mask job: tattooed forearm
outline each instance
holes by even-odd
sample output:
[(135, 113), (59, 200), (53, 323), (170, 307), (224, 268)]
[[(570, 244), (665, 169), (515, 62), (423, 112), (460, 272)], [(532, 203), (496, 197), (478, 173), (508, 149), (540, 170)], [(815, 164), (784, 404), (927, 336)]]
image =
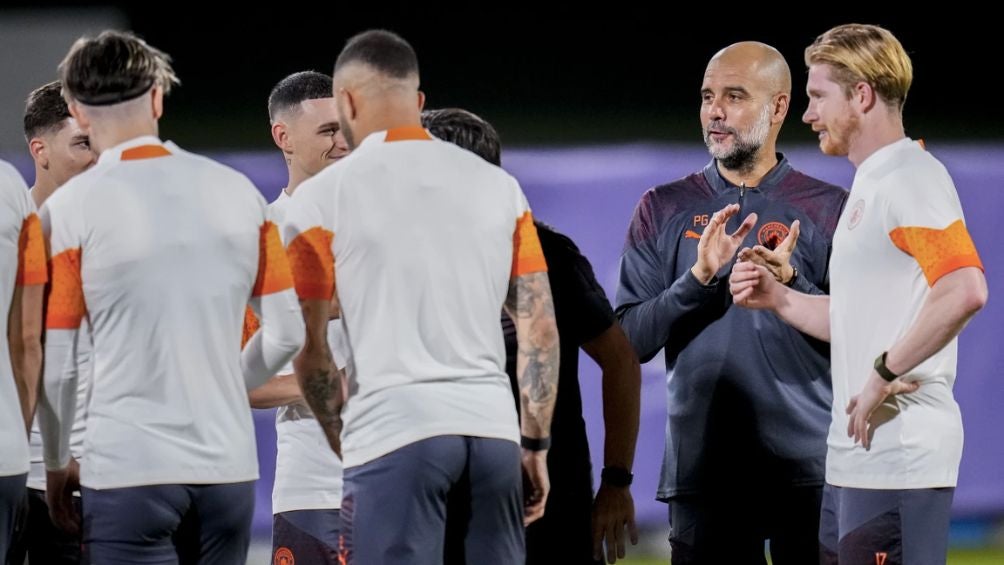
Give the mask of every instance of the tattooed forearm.
[(342, 426), (340, 414), (344, 399), (342, 381), (345, 372), (334, 369), (330, 354), (326, 349), (311, 351), (305, 349), (298, 360), (296, 371), (304, 397), (325, 434), (333, 450), (340, 455), (340, 437)]
[(559, 361), (559, 342), (549, 281), (546, 273), (533, 273), (517, 277), (513, 282), (506, 303), (506, 309), (516, 325), (518, 347), (517, 372), (521, 398), (523, 434), (532, 437), (544, 437), (549, 435), (554, 403), (557, 392)]

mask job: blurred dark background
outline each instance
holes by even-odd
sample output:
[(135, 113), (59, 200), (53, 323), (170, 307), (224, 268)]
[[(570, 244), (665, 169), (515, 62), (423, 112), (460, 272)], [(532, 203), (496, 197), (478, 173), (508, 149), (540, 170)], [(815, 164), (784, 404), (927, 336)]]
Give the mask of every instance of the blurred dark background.
[[(208, 4), (202, 9), (164, 7), (148, 3), (124, 3), (99, 9), (68, 3), (37, 9), (37, 4), (13, 2), (0, 9), (0, 15), (63, 19), (65, 13), (103, 13), (172, 55), (183, 85), (171, 95), (162, 127), (164, 136), (192, 148), (269, 148), (264, 104), (271, 86), (288, 73), (310, 68), (328, 73), (348, 36), (376, 26), (400, 32), (417, 50), (429, 107), (463, 106), (495, 122), (507, 145), (556, 145), (646, 140), (698, 142), (698, 93), (706, 61), (720, 48), (739, 40), (759, 40), (775, 46), (787, 57), (793, 72), (793, 104), (781, 143), (812, 142), (809, 130), (798, 121), (805, 108), (803, 50), (819, 34), (835, 24), (851, 22), (877, 23), (894, 31), (914, 59), (915, 81), (904, 113), (910, 136), (925, 138), (983, 140), (1004, 137), (1004, 123), (995, 104), (1000, 61), (998, 24), (961, 9), (954, 15), (924, 14), (914, 8), (892, 15), (827, 8), (824, 15), (808, 18), (809, 6), (794, 11), (767, 5), (761, 10), (735, 11), (697, 4), (681, 9), (635, 10), (632, 19), (544, 20), (537, 11), (515, 7), (481, 15), (428, 8), (396, 10), (387, 5), (382, 16), (347, 8), (276, 2), (264, 10)], [(26, 93), (33, 85), (7, 84)]]

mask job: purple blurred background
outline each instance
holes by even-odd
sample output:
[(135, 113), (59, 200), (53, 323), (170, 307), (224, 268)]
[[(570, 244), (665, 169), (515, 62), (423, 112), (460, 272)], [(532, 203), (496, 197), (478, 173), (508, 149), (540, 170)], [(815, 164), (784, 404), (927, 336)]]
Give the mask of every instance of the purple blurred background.
[[(1004, 465), (1004, 444), (999, 435), (1004, 426), (1004, 382), (1004, 350), (999, 343), (1004, 314), (1004, 282), (998, 277), (1004, 262), (993, 235), (994, 218), (1004, 209), (1004, 145), (940, 145), (928, 143), (928, 149), (945, 164), (956, 182), (971, 233), (982, 256), (991, 290), (988, 307), (969, 324), (960, 341), (958, 377), (954, 391), (962, 410), (966, 436), (960, 479), (955, 499), (955, 513), (958, 518), (990, 518), (1004, 516), (1004, 481), (999, 477)], [(709, 158), (700, 145), (617, 145), (588, 147), (510, 150), (504, 154), (504, 167), (521, 181), (536, 216), (573, 238), (592, 263), (598, 279), (612, 300), (617, 280), (617, 267), (625, 232), (635, 205), (646, 188), (684, 176), (704, 166)], [(633, 487), (639, 523), (660, 524), (666, 521), (665, 508), (654, 497), (662, 455), (665, 420), (665, 374), (661, 356), (643, 367), (641, 430), (634, 469), (636, 479)], [(261, 473), (255, 519), (255, 532), (266, 535), (271, 525), (271, 490), (275, 459), (274, 411), (255, 411)], [(279, 152), (217, 153), (210, 155), (248, 175), (271, 202), (286, 181), (286, 173)], [(595, 474), (600, 470), (603, 434), (599, 369), (582, 353), (580, 377)], [(801, 147), (785, 152), (795, 167), (806, 173), (849, 188), (855, 171), (847, 160), (822, 156), (815, 147)], [(30, 182), (34, 175), (26, 155), (8, 156)]]

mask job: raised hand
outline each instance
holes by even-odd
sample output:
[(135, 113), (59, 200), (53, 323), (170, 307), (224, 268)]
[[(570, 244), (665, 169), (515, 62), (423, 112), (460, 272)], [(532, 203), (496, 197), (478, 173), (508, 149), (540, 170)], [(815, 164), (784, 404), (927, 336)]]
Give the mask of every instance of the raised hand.
[(738, 204), (732, 204), (725, 207), (714, 214), (705, 228), (698, 244), (698, 258), (691, 271), (698, 281), (704, 284), (708, 284), (726, 263), (732, 260), (743, 241), (753, 228), (757, 220), (757, 214), (749, 214), (736, 231), (731, 234), (726, 233), (726, 226), (730, 218), (738, 214), (740, 208)]
[(788, 235), (773, 250), (761, 245), (757, 245), (752, 248), (744, 248), (737, 254), (740, 261), (747, 261), (765, 267), (776, 280), (783, 284), (788, 284), (794, 275), (794, 270), (790, 263), (790, 258), (796, 246), (800, 231), (800, 220), (795, 220), (791, 225)]

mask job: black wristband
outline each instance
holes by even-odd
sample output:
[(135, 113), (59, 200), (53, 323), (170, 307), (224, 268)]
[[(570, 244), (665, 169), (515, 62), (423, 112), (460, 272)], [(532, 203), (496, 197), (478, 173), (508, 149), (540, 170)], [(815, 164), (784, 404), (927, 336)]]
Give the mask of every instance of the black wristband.
[(521, 435), (520, 443), (521, 447), (530, 451), (541, 451), (549, 449), (551, 444), (551, 437), (537, 438), (532, 438)]
[(626, 487), (631, 485), (633, 481), (633, 474), (629, 471), (620, 467), (604, 467), (601, 473), (602, 482), (608, 485), (616, 487)]
[(886, 351), (879, 355), (874, 362), (874, 369), (884, 381), (891, 382), (897, 379), (900, 376), (895, 374), (886, 366), (886, 359), (888, 352)]
[(799, 275), (799, 273), (796, 266), (792, 266), (792, 275), (788, 282), (782, 284), (788, 287), (792, 287), (796, 280)]

